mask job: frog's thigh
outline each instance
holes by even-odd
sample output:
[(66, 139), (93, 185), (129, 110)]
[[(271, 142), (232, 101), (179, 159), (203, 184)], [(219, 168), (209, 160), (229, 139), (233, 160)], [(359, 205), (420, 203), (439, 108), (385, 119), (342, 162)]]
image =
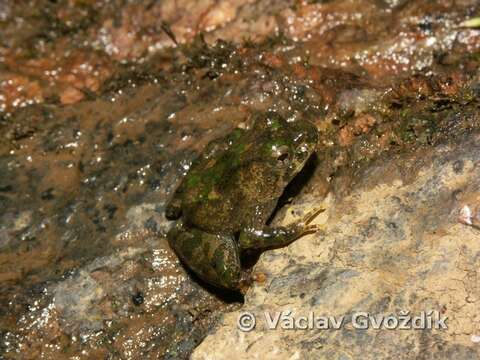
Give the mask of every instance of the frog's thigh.
[(185, 264), (201, 278), (205, 281), (221, 287), (232, 289), (237, 288), (241, 275), (241, 268), (238, 248), (233, 236), (223, 235), (214, 235), (195, 229), (188, 229), (180, 223), (171, 229), (168, 234), (168, 238), (170, 245)]

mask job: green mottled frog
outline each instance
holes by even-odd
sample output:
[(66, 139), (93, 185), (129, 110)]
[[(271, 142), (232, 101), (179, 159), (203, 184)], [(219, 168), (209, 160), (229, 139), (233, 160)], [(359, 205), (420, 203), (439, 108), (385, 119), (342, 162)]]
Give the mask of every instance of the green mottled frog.
[(271, 227), (266, 224), (277, 204), (279, 198), (287, 185), (304, 166), (307, 160), (314, 151), (318, 140), (318, 130), (313, 124), (305, 120), (287, 121), (275, 112), (256, 114), (250, 128), (244, 129), (237, 128), (226, 137), (210, 142), (200, 156), (195, 160), (166, 208), (167, 219), (179, 219), (167, 235), (170, 245), (185, 264), (203, 280), (216, 286), (231, 289), (239, 289), (242, 278), (240, 259), (241, 252), (247, 250), (260, 250), (283, 246), (304, 235), (318, 230), (317, 226), (309, 223), (319, 212), (313, 211), (295, 223), (284, 227)]

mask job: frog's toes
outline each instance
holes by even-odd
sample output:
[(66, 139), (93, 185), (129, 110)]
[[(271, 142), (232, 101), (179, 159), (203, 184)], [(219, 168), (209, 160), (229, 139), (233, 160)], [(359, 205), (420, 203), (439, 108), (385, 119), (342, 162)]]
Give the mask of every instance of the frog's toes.
[(325, 211), (326, 209), (322, 207), (317, 207), (319, 208), (315, 208), (304, 215), (303, 219), (302, 219), (305, 224), (307, 225), (315, 218), (321, 213)]
[(315, 233), (324, 229), (322, 225), (316, 224), (310, 224), (319, 214), (325, 211), (325, 208), (320, 207), (314, 209), (310, 211), (306, 214), (303, 217), (297, 224), (297, 225), (301, 230), (301, 235)]
[(316, 224), (311, 224), (313, 225), (305, 225), (302, 230), (302, 235), (310, 234), (319, 232), (324, 230), (324, 227), (320, 225)]

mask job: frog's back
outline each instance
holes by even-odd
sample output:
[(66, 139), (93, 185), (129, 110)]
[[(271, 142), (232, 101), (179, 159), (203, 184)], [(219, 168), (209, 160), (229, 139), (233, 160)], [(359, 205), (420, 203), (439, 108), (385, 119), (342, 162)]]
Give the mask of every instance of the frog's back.
[(246, 227), (264, 224), (271, 214), (281, 193), (277, 184), (278, 180), (273, 170), (257, 159), (244, 160), (240, 162), (234, 162), (228, 153), (211, 162), (208, 167), (192, 169), (192, 176), (186, 181), (189, 181), (183, 194), (182, 208), (184, 218), (191, 224), (206, 231), (214, 233), (225, 233), (232, 234)]
[(286, 185), (301, 168), (315, 147), (317, 139), (317, 131), (315, 126), (307, 122), (298, 121), (289, 123), (277, 114), (267, 113), (255, 119), (251, 128), (247, 130), (237, 129), (224, 138), (211, 142), (193, 164), (178, 191), (170, 208), (177, 211), (166, 211), (176, 215), (181, 211), (184, 220), (191, 225), (211, 233), (232, 234), (247, 227), (259, 227), (265, 225)]

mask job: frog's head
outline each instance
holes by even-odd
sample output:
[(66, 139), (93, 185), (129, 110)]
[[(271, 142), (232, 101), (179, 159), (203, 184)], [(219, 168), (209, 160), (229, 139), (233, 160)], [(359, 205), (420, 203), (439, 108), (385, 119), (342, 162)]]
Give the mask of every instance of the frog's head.
[(315, 150), (318, 140), (318, 131), (315, 125), (305, 120), (287, 121), (279, 115), (270, 111), (259, 126), (263, 128), (264, 133), (263, 146), (263, 153), (269, 158), (269, 162), (273, 168), (277, 169), (277, 173), (281, 174), (284, 181), (289, 182), (304, 166), (306, 162)]

